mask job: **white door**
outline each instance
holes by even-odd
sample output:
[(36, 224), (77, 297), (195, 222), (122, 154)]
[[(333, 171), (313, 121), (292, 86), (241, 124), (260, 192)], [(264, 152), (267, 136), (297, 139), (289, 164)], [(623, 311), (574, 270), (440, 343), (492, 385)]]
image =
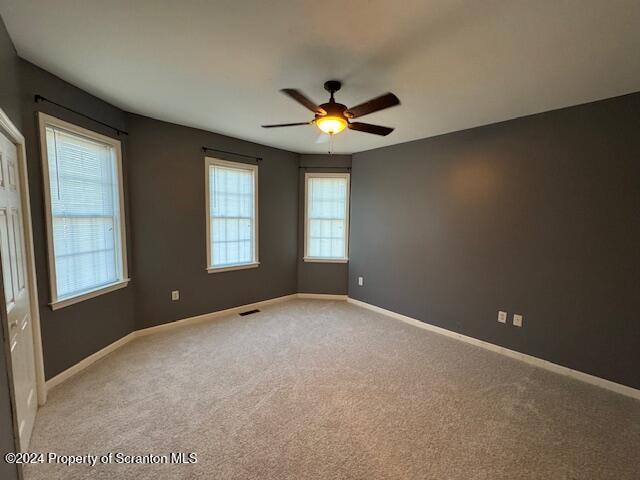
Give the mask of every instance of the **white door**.
[(26, 276), (25, 240), (23, 226), (17, 151), (16, 146), (0, 131), (0, 254), (7, 310), (7, 329), (10, 347), (17, 420), (19, 431), (20, 449), (25, 452), (28, 447), (37, 408), (37, 396), (32, 325), (28, 286)]

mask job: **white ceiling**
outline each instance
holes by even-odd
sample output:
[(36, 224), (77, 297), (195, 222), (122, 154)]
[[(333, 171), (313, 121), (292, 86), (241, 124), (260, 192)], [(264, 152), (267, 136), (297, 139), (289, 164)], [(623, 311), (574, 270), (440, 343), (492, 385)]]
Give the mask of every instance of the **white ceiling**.
[(316, 143), (319, 131), (313, 126), (266, 130), (260, 124), (311, 120), (312, 114), (277, 91), (286, 87), (300, 89), (320, 104), (328, 98), (322, 82), (335, 78), (345, 82), (336, 99), (350, 106), (391, 90), (403, 101), (398, 107), (364, 117), (361, 121), (397, 127), (387, 138), (347, 130), (334, 138), (335, 153), (350, 153), (426, 137), (640, 90), (640, 0), (293, 0), (217, 1), (195, 0), (0, 0), (0, 11), (20, 56), (127, 111), (304, 153), (325, 153), (328, 143)]

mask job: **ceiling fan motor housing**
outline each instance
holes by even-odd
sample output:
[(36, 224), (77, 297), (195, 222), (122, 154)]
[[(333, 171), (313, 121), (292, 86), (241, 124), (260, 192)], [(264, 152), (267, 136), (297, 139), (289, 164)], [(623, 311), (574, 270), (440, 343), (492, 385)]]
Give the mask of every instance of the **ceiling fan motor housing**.
[(334, 101), (326, 103), (319, 105), (326, 113), (325, 115), (316, 114), (315, 116), (316, 120), (321, 117), (328, 116), (336, 116), (346, 118), (345, 112), (347, 109), (346, 105), (338, 103)]
[(330, 94), (329, 102), (318, 105), (298, 90), (289, 88), (280, 90), (285, 94), (315, 114), (314, 119), (309, 122), (300, 122), (283, 124), (263, 125), (263, 128), (286, 127), (314, 124), (324, 132), (330, 135), (339, 133), (346, 128), (357, 131), (384, 136), (389, 134), (395, 129), (376, 125), (359, 122), (353, 122), (349, 120), (401, 104), (399, 100), (393, 93), (387, 93), (355, 106), (350, 109), (345, 105), (335, 101), (333, 94), (341, 89), (341, 82), (336, 80), (329, 80), (324, 83), (324, 87)]
[(348, 117), (346, 113), (347, 109), (346, 105), (335, 102), (334, 93), (341, 89), (341, 82), (336, 80), (329, 80), (324, 83), (324, 87), (331, 95), (329, 102), (319, 106), (327, 113), (324, 115), (316, 114), (316, 120), (321, 117), (338, 117), (347, 121)]

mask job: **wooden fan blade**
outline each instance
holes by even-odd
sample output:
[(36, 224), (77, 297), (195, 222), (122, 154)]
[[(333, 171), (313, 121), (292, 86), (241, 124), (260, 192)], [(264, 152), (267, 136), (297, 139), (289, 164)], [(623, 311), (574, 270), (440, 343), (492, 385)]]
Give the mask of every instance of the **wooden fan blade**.
[(268, 128), (287, 127), (293, 126), (308, 125), (314, 122), (299, 122), (297, 123), (276, 124), (264, 125), (262, 125), (262, 128)]
[(393, 93), (387, 93), (385, 94), (363, 103), (348, 109), (344, 114), (350, 118), (355, 118), (359, 117), (394, 106), (401, 104), (399, 100)]
[(385, 136), (391, 133), (395, 129), (393, 128), (376, 125), (359, 122), (355, 122), (353, 123), (349, 123), (348, 128), (354, 130), (378, 135)]
[(280, 91), (313, 112), (320, 115), (326, 115), (326, 111), (317, 105), (307, 97), (303, 93), (298, 90), (294, 89), (282, 89)]

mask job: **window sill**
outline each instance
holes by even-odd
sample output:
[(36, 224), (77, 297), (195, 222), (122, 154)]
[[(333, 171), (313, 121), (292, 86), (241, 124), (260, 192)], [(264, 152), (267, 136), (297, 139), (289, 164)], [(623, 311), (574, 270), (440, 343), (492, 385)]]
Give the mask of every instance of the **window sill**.
[(123, 288), (127, 286), (131, 279), (124, 279), (124, 280), (116, 282), (76, 296), (55, 301), (50, 303), (50, 307), (54, 311), (98, 296)]
[(229, 271), (249, 269), (253, 268), (257, 268), (260, 264), (260, 262), (251, 262), (253, 263), (233, 265), (221, 267), (209, 267), (206, 269), (208, 273), (217, 273)]
[(348, 263), (348, 258), (326, 258), (308, 257), (304, 257), (303, 260), (304, 262), (317, 263)]

